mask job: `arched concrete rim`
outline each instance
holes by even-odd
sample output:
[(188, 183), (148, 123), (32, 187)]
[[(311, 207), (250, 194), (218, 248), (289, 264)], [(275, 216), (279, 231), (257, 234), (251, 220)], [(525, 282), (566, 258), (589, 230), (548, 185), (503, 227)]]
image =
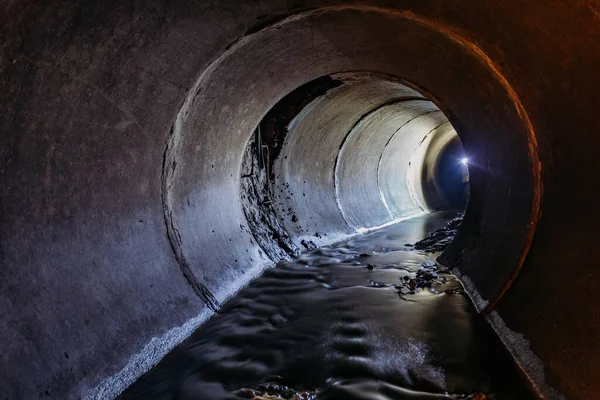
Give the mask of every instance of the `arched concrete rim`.
[[(413, 26), (417, 30), (422, 29), (428, 35), (437, 35), (436, 43), (440, 40), (452, 45), (464, 56), (475, 62), (501, 87), (508, 102), (513, 106), (525, 131), (531, 175), (531, 195), (528, 225), (520, 253), (515, 267), (495, 295), (490, 295), (490, 291), (482, 298), (479, 288), (480, 283), (474, 283), (470, 277), (474, 268), (465, 268), (464, 259), (457, 258), (469, 244), (469, 225), (473, 225), (475, 217), (472, 212), (467, 211), (464, 227), (442, 261), (449, 262), (455, 266), (479, 310), (492, 306), (508, 288), (522, 265), (532, 240), (538, 220), (542, 191), (540, 178), (541, 168), (537, 153), (537, 144), (533, 128), (525, 110), (514, 90), (495, 64), (479, 47), (443, 25), (421, 18), (410, 12), (366, 6), (332, 6), (293, 15), (260, 31), (241, 39), (209, 67), (202, 75), (179, 113), (166, 150), (163, 178), (165, 220), (170, 231), (175, 232), (169, 236), (176, 255), (180, 254), (178, 260), (185, 259), (181, 237), (196, 237), (189, 242), (193, 243), (204, 236), (190, 227), (189, 234), (181, 235), (181, 224), (189, 222), (196, 213), (192, 212), (179, 222), (175, 222), (178, 212), (173, 201), (176, 183), (177, 171), (174, 163), (169, 161), (181, 156), (183, 133), (186, 129), (182, 126), (189, 121), (188, 114), (198, 109), (198, 105), (208, 100), (203, 92), (213, 85), (227, 64), (246, 48), (277, 30), (277, 35), (281, 35), (283, 28), (300, 24), (304, 21), (313, 18), (325, 18), (342, 13), (361, 13), (362, 17), (392, 18), (396, 21)], [(459, 135), (465, 134), (466, 126), (461, 123), (460, 116), (454, 116), (454, 110), (443, 105), (451, 103), (435, 96), (440, 92), (434, 85), (430, 91), (423, 88), (429, 84), (420, 82), (419, 78), (413, 79), (410, 73), (395, 73), (412, 82), (417, 82), (413, 85), (434, 100), (457, 127)], [(301, 78), (297, 75), (295, 79), (288, 79), (288, 88), (279, 88), (278, 93), (272, 93), (268, 97), (272, 99), (270, 105), (297, 86), (305, 82), (307, 77)], [(235, 165), (238, 153), (225, 150), (229, 157), (226, 164)], [(311, 71), (314, 77), (339, 71), (322, 70)], [(205, 106), (217, 107), (214, 97)], [(257, 123), (256, 114), (252, 121), (246, 128)], [(268, 108), (263, 108), (257, 112), (263, 116)], [(253, 244), (252, 238), (245, 236), (244, 241)], [(376, 72), (391, 73), (389, 71), (373, 68)], [(466, 147), (471, 146), (470, 140), (463, 140)], [(183, 271), (188, 261), (180, 262)], [(208, 177), (208, 182), (214, 181), (217, 176)], [(204, 206), (215, 206), (215, 201)], [(231, 171), (238, 172), (239, 165)], [(196, 264), (201, 258), (196, 254)], [(258, 251), (257, 258), (261, 257), (262, 252)], [(311, 30), (311, 39), (314, 43), (314, 37)], [(269, 263), (263, 256), (263, 263)], [(479, 183), (475, 179), (474, 188)], [(173, 166), (171, 173), (168, 166)], [(208, 200), (203, 193), (204, 200)]]

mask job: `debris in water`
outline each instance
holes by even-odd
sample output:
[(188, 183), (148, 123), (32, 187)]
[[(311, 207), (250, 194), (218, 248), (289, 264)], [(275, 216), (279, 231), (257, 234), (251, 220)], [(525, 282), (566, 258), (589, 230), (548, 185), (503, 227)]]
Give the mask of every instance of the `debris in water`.
[(436, 252), (445, 250), (448, 245), (452, 242), (463, 219), (463, 214), (459, 213), (457, 217), (448, 222), (446, 226), (431, 233), (421, 240), (414, 244), (414, 249), (429, 252)]
[(299, 390), (291, 388), (285, 385), (273, 382), (261, 383), (254, 389), (245, 388), (238, 390), (234, 393), (238, 398), (257, 400), (312, 400), (316, 399), (316, 391), (306, 390)]
[[(419, 271), (413, 276), (407, 275), (400, 277), (401, 284), (395, 286), (399, 295), (410, 294), (414, 294), (423, 289), (428, 288), (432, 293), (441, 294), (434, 287), (434, 285), (438, 287), (446, 283), (448, 280), (444, 275), (451, 274), (447, 268), (439, 266), (435, 261), (429, 259), (422, 262)], [(447, 294), (452, 294), (459, 293), (458, 289), (450, 288), (443, 292)], [(403, 289), (408, 291), (403, 291)]]

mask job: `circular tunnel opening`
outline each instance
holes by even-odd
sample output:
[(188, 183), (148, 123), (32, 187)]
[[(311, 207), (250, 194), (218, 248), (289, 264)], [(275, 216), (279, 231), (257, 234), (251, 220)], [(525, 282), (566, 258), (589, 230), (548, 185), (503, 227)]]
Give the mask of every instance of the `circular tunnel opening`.
[(328, 75), (304, 84), (279, 100), (266, 114), (248, 140), (240, 172), (241, 197), (245, 216), (262, 249), (275, 261), (297, 254), (301, 251), (338, 241), (358, 232), (364, 232), (424, 213), (442, 210), (465, 211), (469, 196), (468, 167), (460, 162), (466, 155), (457, 133), (444, 113), (429, 99), (397, 78), (369, 72), (353, 72)]
[(161, 177), (164, 217), (176, 257), (183, 270), (199, 275), (220, 303), (270, 264), (309, 248), (343, 240), (350, 235), (422, 213), (467, 202), (444, 176), (445, 152), (452, 153), (452, 139), (458, 131), (468, 162), (468, 205), (460, 230), (440, 261), (459, 276), (480, 311), (494, 303), (513, 280), (529, 249), (537, 222), (541, 197), (540, 168), (534, 131), (519, 98), (498, 67), (472, 42), (427, 20), (392, 10), (347, 6), (300, 13), (267, 26), (240, 39), (206, 69), (190, 91), (169, 134)]
[(435, 135), (426, 136), (415, 151), (409, 162), (409, 168), (407, 182), (412, 192), (416, 194), (415, 200), (424, 211), (457, 210), (465, 210), (468, 204), (470, 190), (469, 179), (469, 159), (465, 151), (459, 136), (449, 122), (437, 130)]

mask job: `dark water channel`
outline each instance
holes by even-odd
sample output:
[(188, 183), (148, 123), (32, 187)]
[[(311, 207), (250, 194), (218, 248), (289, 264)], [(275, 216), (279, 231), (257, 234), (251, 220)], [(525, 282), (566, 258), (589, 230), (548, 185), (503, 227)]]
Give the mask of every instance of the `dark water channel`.
[[(533, 399), (515, 366), (485, 320), (476, 313), (460, 284), (452, 275), (441, 273), (432, 288), (417, 289), (413, 294), (399, 286), (413, 278), (422, 266), (433, 268), (433, 260), (440, 255), (415, 251), (405, 244), (413, 243), (446, 224), (456, 213), (435, 213), (416, 218), (366, 234), (357, 236), (345, 242), (304, 254), (292, 262), (284, 262), (266, 271), (236, 296), (157, 366), (121, 395), (120, 399), (230, 399), (253, 398), (252, 391), (239, 391), (243, 388), (254, 388), (267, 381), (301, 390), (317, 390), (316, 399), (442, 399), (446, 398), (497, 399)], [(307, 393), (294, 399), (313, 398)]]

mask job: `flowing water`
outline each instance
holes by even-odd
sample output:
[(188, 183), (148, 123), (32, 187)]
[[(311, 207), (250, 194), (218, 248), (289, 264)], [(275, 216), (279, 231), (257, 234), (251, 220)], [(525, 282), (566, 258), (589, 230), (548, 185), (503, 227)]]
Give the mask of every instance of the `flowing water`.
[[(156, 367), (121, 395), (120, 399), (187, 399), (208, 400), (252, 398), (259, 393), (280, 393), (284, 398), (311, 399), (315, 390), (317, 399), (363, 399), (367, 400), (468, 398), (475, 399), (533, 399), (515, 366), (483, 317), (477, 314), (456, 278), (434, 262), (438, 254), (418, 252), (407, 246), (446, 224), (456, 213), (436, 213), (419, 217), (304, 254), (291, 262), (283, 262), (268, 270), (224, 305), (222, 309), (172, 352)], [(434, 278), (432, 287), (419, 287), (418, 271), (430, 273)], [(294, 397), (281, 391), (282, 386), (310, 391)], [(240, 389), (258, 387), (258, 391)]]

